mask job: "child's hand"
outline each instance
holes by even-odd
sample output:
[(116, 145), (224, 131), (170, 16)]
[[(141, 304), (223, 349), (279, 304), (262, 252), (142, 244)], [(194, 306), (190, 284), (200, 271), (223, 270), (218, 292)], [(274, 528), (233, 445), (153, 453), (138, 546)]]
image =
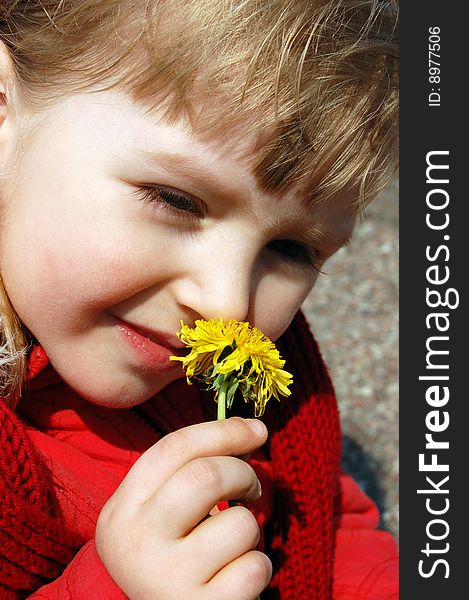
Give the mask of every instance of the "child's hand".
[(254, 600), (267, 585), (272, 575), (271, 562), (265, 554), (254, 550), (259, 540), (259, 528), (253, 514), (246, 507), (236, 506), (204, 519), (218, 501), (236, 499), (255, 501), (260, 495), (260, 486), (254, 471), (247, 463), (237, 457), (256, 449), (264, 443), (267, 436), (265, 427), (258, 433), (248, 424), (261, 423), (235, 417), (222, 421), (207, 422), (187, 427), (166, 436), (140, 457), (117, 490), (103, 508), (97, 523), (96, 544), (98, 552), (109, 573), (130, 600), (221, 600)]

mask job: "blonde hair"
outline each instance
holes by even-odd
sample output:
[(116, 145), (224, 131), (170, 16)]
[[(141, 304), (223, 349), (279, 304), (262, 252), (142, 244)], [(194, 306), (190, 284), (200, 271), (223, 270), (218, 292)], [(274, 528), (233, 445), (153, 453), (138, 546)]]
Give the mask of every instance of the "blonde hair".
[(16, 404), (23, 385), (26, 371), (26, 336), (18, 318), (11, 305), (6, 294), (1, 277), (0, 278), (0, 398), (3, 398), (12, 405)]
[[(0, 38), (9, 50), (14, 69), (17, 96), (30, 111), (42, 111), (61, 95), (114, 88), (125, 91), (150, 111), (164, 107), (167, 120), (185, 115), (196, 134), (221, 133), (238, 124), (258, 135), (259, 144), (254, 171), (264, 188), (275, 191), (294, 185), (316, 202), (331, 198), (340, 190), (353, 187), (360, 192), (357, 207), (364, 206), (384, 185), (397, 168), (398, 55), (396, 37), (397, 5), (390, 0), (2, 0), (0, 8)], [(14, 319), (2, 317), (3, 340), (23, 339), (14, 330)], [(264, 144), (265, 133), (275, 131)]]

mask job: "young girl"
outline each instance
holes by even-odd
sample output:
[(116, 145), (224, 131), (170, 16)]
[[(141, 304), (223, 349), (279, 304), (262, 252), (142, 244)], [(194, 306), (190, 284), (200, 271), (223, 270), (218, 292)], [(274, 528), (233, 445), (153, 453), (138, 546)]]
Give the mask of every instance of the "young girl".
[[(2, 0), (0, 11), (0, 226), (1, 321), (0, 598), (253, 600), (262, 593), (262, 598), (334, 600), (397, 598), (395, 543), (387, 532), (376, 531), (377, 509), (350, 478), (339, 474), (340, 438), (337, 407), (328, 374), (299, 309), (325, 261), (350, 238), (357, 214), (394, 171), (396, 156), (396, 51), (393, 39), (396, 15), (390, 2), (344, 0), (163, 0)], [(264, 421), (236, 417), (216, 422), (216, 406), (209, 394), (186, 384), (180, 365), (168, 357), (185, 353), (176, 335), (181, 323), (214, 318), (247, 320), (277, 341), (295, 380), (292, 397), (268, 405)], [(238, 500), (238, 505), (221, 510), (226, 500)]]

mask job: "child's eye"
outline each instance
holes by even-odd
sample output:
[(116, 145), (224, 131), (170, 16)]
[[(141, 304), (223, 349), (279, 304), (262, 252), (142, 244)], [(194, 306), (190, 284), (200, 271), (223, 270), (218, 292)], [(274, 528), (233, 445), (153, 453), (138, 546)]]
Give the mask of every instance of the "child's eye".
[(138, 198), (147, 203), (157, 203), (166, 209), (176, 213), (187, 212), (196, 217), (203, 218), (204, 214), (204, 210), (196, 200), (188, 196), (177, 193), (168, 189), (149, 186), (141, 186), (136, 191)]
[(313, 269), (318, 272), (320, 272), (320, 266), (322, 261), (319, 260), (318, 254), (301, 243), (293, 240), (273, 240), (267, 245), (268, 249), (281, 255), (288, 260), (293, 262)]

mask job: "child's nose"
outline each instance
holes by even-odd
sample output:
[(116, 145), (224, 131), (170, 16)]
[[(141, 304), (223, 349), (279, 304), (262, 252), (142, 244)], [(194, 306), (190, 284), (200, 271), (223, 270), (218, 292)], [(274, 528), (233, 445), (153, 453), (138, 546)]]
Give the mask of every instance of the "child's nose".
[(248, 320), (258, 279), (258, 267), (255, 254), (252, 248), (240, 245), (229, 248), (225, 245), (219, 248), (207, 251), (203, 257), (199, 255), (188, 276), (180, 285), (178, 302), (196, 318), (210, 319), (222, 317), (224, 319)]

